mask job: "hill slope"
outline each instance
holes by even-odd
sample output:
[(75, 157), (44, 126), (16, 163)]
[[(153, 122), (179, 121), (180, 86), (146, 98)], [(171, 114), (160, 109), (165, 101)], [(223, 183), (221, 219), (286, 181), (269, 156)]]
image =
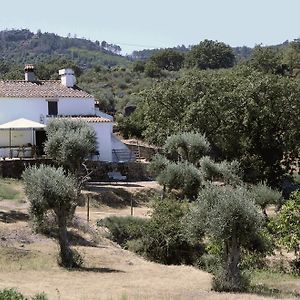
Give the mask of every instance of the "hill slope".
[(62, 37), (52, 33), (43, 33), (39, 31), (35, 34), (27, 29), (23, 29), (19, 30), (10, 30), (0, 31), (0, 59), (17, 64), (36, 63), (44, 61), (54, 57), (61, 56), (73, 60), (80, 68), (89, 68), (95, 65), (111, 66), (118, 65), (123, 65), (125, 66), (129, 64), (129, 60), (119, 54), (121, 49), (118, 45), (110, 44), (104, 41), (100, 43), (98, 40), (94, 42), (83, 38)]

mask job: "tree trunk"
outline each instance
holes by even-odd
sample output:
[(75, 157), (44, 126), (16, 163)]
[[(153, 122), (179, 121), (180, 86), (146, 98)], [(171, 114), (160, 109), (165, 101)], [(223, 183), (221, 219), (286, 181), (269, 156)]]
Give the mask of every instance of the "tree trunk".
[(61, 265), (64, 267), (70, 268), (74, 267), (73, 254), (71, 249), (69, 245), (67, 233), (67, 226), (66, 221), (67, 223), (66, 217), (62, 216), (58, 216), (58, 225), (59, 227), (58, 238), (60, 249), (60, 253)]
[(241, 274), (239, 266), (240, 262), (240, 246), (236, 234), (233, 234), (231, 240), (228, 244), (227, 260), (226, 265), (226, 274), (232, 290), (235, 291), (239, 291), (242, 289), (241, 282)]

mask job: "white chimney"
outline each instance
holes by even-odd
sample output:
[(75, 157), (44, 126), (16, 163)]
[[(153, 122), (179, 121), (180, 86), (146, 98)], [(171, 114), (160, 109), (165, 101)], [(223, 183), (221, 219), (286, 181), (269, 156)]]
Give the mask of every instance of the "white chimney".
[(59, 74), (61, 77), (61, 84), (67, 87), (73, 87), (76, 83), (76, 78), (73, 70), (68, 68), (69, 69), (63, 69), (59, 70)]
[(28, 64), (26, 64), (24, 69), (25, 73), (25, 81), (32, 82), (36, 82), (37, 80), (35, 73), (35, 70), (34, 65)]

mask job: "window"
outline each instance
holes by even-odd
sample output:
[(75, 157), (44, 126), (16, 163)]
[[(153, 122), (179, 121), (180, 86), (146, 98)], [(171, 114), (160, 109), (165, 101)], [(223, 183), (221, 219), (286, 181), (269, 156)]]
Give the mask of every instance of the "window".
[(58, 115), (58, 105), (57, 101), (48, 101), (48, 115), (53, 116), (54, 114), (54, 116)]

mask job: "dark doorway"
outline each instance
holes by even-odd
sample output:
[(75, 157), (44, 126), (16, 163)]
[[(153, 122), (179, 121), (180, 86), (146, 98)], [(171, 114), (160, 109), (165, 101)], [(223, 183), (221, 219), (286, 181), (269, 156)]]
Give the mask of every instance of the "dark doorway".
[(46, 140), (46, 131), (42, 130), (38, 130), (37, 132), (36, 130), (36, 147), (37, 155), (40, 156), (45, 154), (44, 151), (44, 144)]

